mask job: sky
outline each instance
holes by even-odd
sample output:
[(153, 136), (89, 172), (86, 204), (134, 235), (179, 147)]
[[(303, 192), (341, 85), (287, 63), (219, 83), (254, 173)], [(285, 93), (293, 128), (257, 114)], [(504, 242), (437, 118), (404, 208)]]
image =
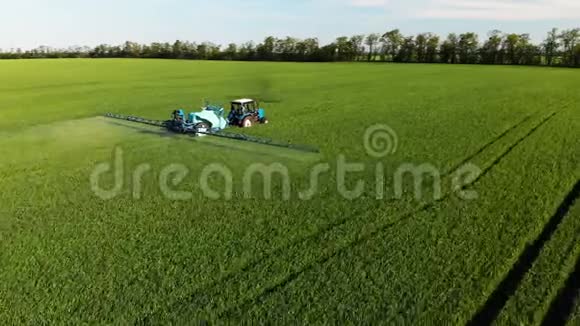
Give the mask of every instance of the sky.
[(552, 27), (565, 28), (580, 27), (580, 0), (239, 0), (0, 0), (0, 49), (22, 48), (29, 49), (42, 45), (60, 48), (79, 45), (120, 44), (127, 40), (143, 43), (158, 42), (172, 42), (177, 39), (197, 42), (210, 41), (218, 44), (239, 43), (252, 40), (257, 42), (269, 35), (279, 37), (292, 36), (301, 38), (318, 37), (322, 43), (327, 43), (342, 35), (382, 33), (398, 27), (405, 35), (431, 31), (441, 35), (453, 32), (477, 32), (483, 39), (490, 30), (498, 29), (506, 32), (529, 33), (534, 41), (539, 42)]

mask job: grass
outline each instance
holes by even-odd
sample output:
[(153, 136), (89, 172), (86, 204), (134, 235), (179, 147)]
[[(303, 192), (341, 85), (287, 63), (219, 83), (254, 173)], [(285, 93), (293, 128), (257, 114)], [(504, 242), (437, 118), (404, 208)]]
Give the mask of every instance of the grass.
[[(82, 322), (128, 323), (137, 321), (160, 322), (206, 319), (237, 322), (252, 320), (312, 321), (377, 320), (405, 323), (465, 323), (481, 310), (529, 243), (538, 237), (573, 184), (580, 178), (579, 96), (580, 74), (575, 70), (515, 67), (420, 65), (245, 63), (145, 60), (36, 60), (0, 62), (0, 270), (0, 319), (3, 323)], [(155, 128), (110, 121), (97, 116), (110, 111), (165, 120), (173, 108), (197, 109), (203, 97), (224, 103), (233, 98), (246, 96), (263, 98), (271, 123), (243, 132), (320, 147), (321, 153), (317, 155), (217, 139), (195, 139), (167, 134)], [(575, 245), (576, 221), (566, 215), (497, 317), (498, 321), (530, 323), (540, 321), (574, 264)], [(376, 200), (374, 167), (381, 161), (389, 172), (404, 163), (428, 163), (447, 173), (466, 160), (480, 167), (484, 173), (468, 187), (480, 194), (478, 200), (464, 201), (451, 194), (451, 176), (443, 172), (443, 199), (415, 201), (410, 188), (397, 200), (389, 187), (384, 200)], [(335, 172), (338, 154), (367, 166), (366, 171), (346, 178), (350, 186), (360, 179), (367, 185), (360, 199), (347, 201), (337, 192), (336, 178), (329, 173), (320, 177), (319, 190), (311, 200), (299, 200), (297, 191), (309, 188), (309, 171), (315, 164), (327, 162)], [(274, 180), (274, 199), (265, 200), (256, 186), (251, 199), (243, 199), (243, 170), (255, 163), (281, 163), (290, 170), (292, 198), (283, 201), (281, 180)], [(97, 163), (111, 161), (115, 148), (121, 149), (125, 174), (122, 193), (112, 200), (101, 200), (91, 191), (89, 178)], [(220, 162), (233, 172), (233, 200), (212, 200), (203, 195), (198, 179), (204, 166)], [(398, 133), (399, 150), (380, 160), (368, 156), (362, 143), (365, 128), (378, 123), (387, 124)], [(177, 188), (193, 192), (190, 200), (168, 200), (158, 186), (163, 167), (176, 163), (186, 165), (190, 173)], [(143, 178), (140, 200), (133, 197), (132, 171), (145, 162), (152, 168)], [(225, 189), (222, 180), (211, 179), (213, 189)], [(393, 184), (393, 173), (386, 173), (386, 185)]]

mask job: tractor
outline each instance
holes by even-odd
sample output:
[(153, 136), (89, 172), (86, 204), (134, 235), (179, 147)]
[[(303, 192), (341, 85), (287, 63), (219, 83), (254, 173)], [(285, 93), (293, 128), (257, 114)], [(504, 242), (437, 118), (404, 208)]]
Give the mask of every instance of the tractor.
[(259, 123), (269, 123), (265, 116), (265, 110), (259, 107), (256, 101), (249, 99), (239, 99), (231, 102), (231, 111), (229, 114), (228, 119), (224, 118), (224, 107), (208, 104), (199, 112), (193, 112), (186, 115), (183, 109), (173, 110), (170, 121), (154, 120), (135, 116), (110, 113), (104, 114), (108, 118), (122, 120), (153, 126), (165, 128), (171, 131), (179, 133), (187, 134), (191, 136), (211, 136), (279, 147), (289, 148), (318, 154), (319, 150), (310, 146), (293, 144), (277, 141), (271, 139), (253, 136), (242, 133), (235, 133), (224, 131), (229, 125), (244, 127), (250, 127), (254, 124)]
[(231, 102), (231, 109), (227, 119), (229, 124), (229, 125), (242, 127), (243, 128), (247, 128), (251, 127), (255, 124), (267, 124), (268, 121), (265, 115), (265, 110), (262, 108), (260, 108), (258, 102), (251, 99), (239, 99)]
[(260, 108), (256, 101), (249, 99), (240, 99), (231, 102), (231, 110), (227, 119), (224, 116), (224, 108), (220, 106), (207, 104), (200, 112), (192, 112), (186, 115), (183, 109), (173, 111), (171, 119), (165, 122), (166, 126), (172, 131), (182, 133), (190, 133), (203, 135), (204, 133), (217, 132), (227, 128), (228, 125), (246, 128), (250, 127), (258, 123), (269, 123), (265, 116), (265, 110)]

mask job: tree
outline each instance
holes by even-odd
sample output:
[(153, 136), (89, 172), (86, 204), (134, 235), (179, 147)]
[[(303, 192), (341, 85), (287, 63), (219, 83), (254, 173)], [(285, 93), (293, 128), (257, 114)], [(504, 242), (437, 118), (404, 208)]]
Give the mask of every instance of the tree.
[(182, 49), (184, 58), (191, 59), (197, 59), (198, 57), (197, 50), (197, 45), (188, 41), (187, 41), (182, 44)]
[(160, 43), (156, 43), (156, 42), (149, 45), (147, 45), (143, 46), (142, 51), (143, 56), (147, 58), (163, 58), (164, 56), (163, 49), (163, 45)]
[(392, 62), (394, 60), (398, 53), (403, 42), (404, 37), (397, 28), (387, 32), (382, 36), (381, 41), (383, 44), (384, 53), (390, 56)]
[(315, 60), (316, 53), (319, 51), (319, 40), (316, 38), (307, 38), (302, 42), (304, 45), (305, 52), (304, 54), (305, 60), (311, 61)]
[(457, 50), (459, 57), (459, 62), (465, 64), (473, 64), (478, 62), (478, 48), (479, 44), (478, 37), (475, 33), (468, 33), (460, 34)]
[(417, 58), (417, 62), (426, 62), (427, 52), (427, 44), (429, 37), (429, 35), (425, 33), (421, 34), (418, 34), (415, 39), (416, 52)]
[(211, 60), (216, 60), (220, 59), (221, 49), (221, 45), (215, 44), (210, 42), (206, 42), (208, 43), (205, 43), (207, 47), (207, 58)]
[(520, 41), (520, 36), (517, 34), (512, 33), (507, 35), (506, 36), (502, 44), (502, 48), (506, 55), (506, 59), (505, 63), (510, 64), (517, 64), (517, 46)]
[(375, 60), (374, 59), (374, 58), (376, 50), (376, 46), (380, 38), (380, 34), (372, 33), (367, 36), (365, 40), (365, 44), (369, 47), (367, 61)]
[(286, 61), (290, 61), (295, 60), (296, 48), (297, 42), (299, 41), (295, 38), (291, 37), (286, 37), (286, 38), (282, 40), (278, 40), (277, 46), (278, 48), (277, 52), (278, 51), (281, 55), (282, 59)]
[(206, 60), (331, 61), (341, 61), (376, 60), (378, 55), (381, 61), (443, 63), (538, 65), (555, 65), (580, 66), (580, 27), (559, 32), (554, 28), (547, 35), (546, 39), (538, 46), (531, 41), (529, 34), (504, 34), (498, 30), (491, 31), (483, 44), (479, 44), (476, 33), (449, 34), (442, 42), (438, 35), (430, 33), (421, 33), (415, 36), (404, 36), (397, 28), (382, 34), (343, 36), (339, 37), (332, 43), (321, 46), (317, 38), (298, 39), (290, 36), (280, 39), (269, 35), (256, 47), (252, 41), (239, 45), (232, 43), (223, 48), (219, 45), (210, 42), (196, 43), (180, 40), (173, 42), (143, 44), (127, 41), (119, 45), (100, 44), (93, 48), (78, 46), (71, 46), (67, 48), (53, 48), (49, 46), (42, 46), (24, 51), (20, 49), (0, 50), (0, 59), (41, 58), (112, 58), (125, 57), (193, 59)]
[(403, 39), (400, 47), (395, 58), (396, 63), (397, 62), (413, 62), (415, 57), (415, 43), (413, 35), (408, 37), (404, 37)]
[(556, 56), (558, 49), (560, 45), (558, 41), (558, 30), (557, 28), (553, 28), (548, 34), (546, 40), (543, 42), (542, 47), (544, 51), (545, 56), (547, 65), (552, 65), (553, 63), (554, 57)]
[(141, 49), (140, 45), (134, 42), (126, 41), (123, 46), (122, 53), (124, 57), (133, 57), (135, 58), (140, 56)]
[(316, 53), (318, 49), (318, 39), (314, 38), (309, 38), (304, 40), (299, 40), (296, 42), (295, 53), (295, 60), (304, 61), (313, 61)]
[(316, 62), (317, 61), (323, 61), (321, 62), (334, 61), (336, 58), (337, 48), (338, 48), (336, 43), (331, 43), (320, 48), (317, 52), (314, 57)]
[(239, 56), (240, 60), (255, 60), (256, 56), (256, 48), (253, 42), (250, 41), (245, 43), (241, 45), (238, 52), (239, 52)]
[(172, 52), (173, 58), (177, 58), (180, 59), (184, 57), (185, 51), (183, 50), (185, 50), (182, 42), (178, 40), (176, 40), (172, 47)]
[(337, 60), (340, 61), (345, 61), (351, 57), (352, 53), (352, 45), (349, 41), (348, 37), (344, 36), (337, 38), (335, 44), (336, 42), (337, 52)]
[(208, 46), (206, 42), (205, 42), (198, 45), (196, 51), (198, 55), (198, 59), (199, 58), (203, 60), (207, 60), (209, 56)]
[(432, 63), (438, 62), (437, 61), (437, 57), (440, 40), (439, 36), (429, 33), (426, 47), (426, 55), (425, 62)]
[(575, 49), (574, 52), (574, 66), (579, 67), (580, 67), (580, 44), (578, 44)]
[(276, 38), (270, 36), (265, 38), (264, 42), (257, 47), (257, 55), (259, 60), (274, 60), (274, 49), (277, 42)]
[(575, 53), (576, 47), (579, 42), (580, 36), (580, 28), (574, 28), (576, 29), (564, 30), (559, 36), (559, 38), (562, 42), (564, 54), (564, 63), (570, 66), (573, 66), (575, 62)]
[(308, 58), (307, 51), (307, 45), (304, 40), (297, 40), (295, 48), (295, 60), (298, 61), (307, 61), (307, 56)]
[(450, 63), (452, 64), (457, 63), (457, 53), (459, 40), (457, 35), (455, 33), (451, 33), (443, 43), (440, 50), (441, 56), (441, 61), (444, 63)]
[(362, 55), (364, 50), (363, 46), (363, 42), (365, 39), (364, 35), (355, 35), (350, 38), (351, 56), (351, 60), (358, 61)]
[(91, 57), (96, 58), (101, 58), (106, 57), (106, 55), (108, 51), (108, 46), (104, 44), (102, 44), (97, 46), (89, 53), (90, 58)]
[(224, 58), (227, 60), (233, 60), (237, 59), (237, 45), (234, 43), (230, 43), (226, 48), (224, 52)]
[(525, 65), (538, 64), (540, 60), (538, 56), (539, 52), (539, 48), (530, 43), (530, 38), (529, 34), (519, 34), (519, 40), (516, 46), (516, 64)]
[(503, 59), (501, 53), (501, 47), (503, 40), (503, 33), (498, 30), (493, 30), (488, 35), (488, 39), (483, 45), (480, 51), (481, 62), (485, 64), (501, 64)]

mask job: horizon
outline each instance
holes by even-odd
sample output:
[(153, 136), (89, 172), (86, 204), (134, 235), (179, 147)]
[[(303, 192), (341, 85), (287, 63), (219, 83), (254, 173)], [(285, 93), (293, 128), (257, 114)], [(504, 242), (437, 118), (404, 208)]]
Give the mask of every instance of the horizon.
[(283, 38), (290, 36), (302, 39), (310, 37), (317, 37), (323, 45), (333, 42), (336, 37), (385, 32), (398, 27), (404, 35), (414, 35), (425, 32), (432, 32), (443, 37), (450, 33), (476, 32), (483, 41), (488, 32), (496, 29), (506, 33), (529, 34), (534, 43), (540, 43), (548, 31), (555, 27), (561, 30), (580, 26), (580, 4), (570, 0), (510, 0), (506, 1), (486, 0), (414, 0), (405, 2), (390, 0), (300, 0), (289, 3), (260, 0), (251, 0), (240, 3), (230, 0), (220, 0), (209, 3), (189, 2), (182, 0), (147, 0), (138, 2), (134, 0), (117, 3), (112, 0), (104, 0), (98, 3), (80, 3), (70, 0), (57, 0), (47, 3), (36, 0), (5, 4), (4, 16), (0, 15), (0, 28), (13, 31), (0, 40), (0, 50), (21, 49), (25, 51), (43, 46), (60, 49), (78, 46), (94, 47), (100, 44), (120, 45), (127, 41), (141, 43), (187, 41), (199, 43), (207, 41), (224, 46), (230, 43), (239, 44), (250, 41), (258, 43), (268, 36)]

